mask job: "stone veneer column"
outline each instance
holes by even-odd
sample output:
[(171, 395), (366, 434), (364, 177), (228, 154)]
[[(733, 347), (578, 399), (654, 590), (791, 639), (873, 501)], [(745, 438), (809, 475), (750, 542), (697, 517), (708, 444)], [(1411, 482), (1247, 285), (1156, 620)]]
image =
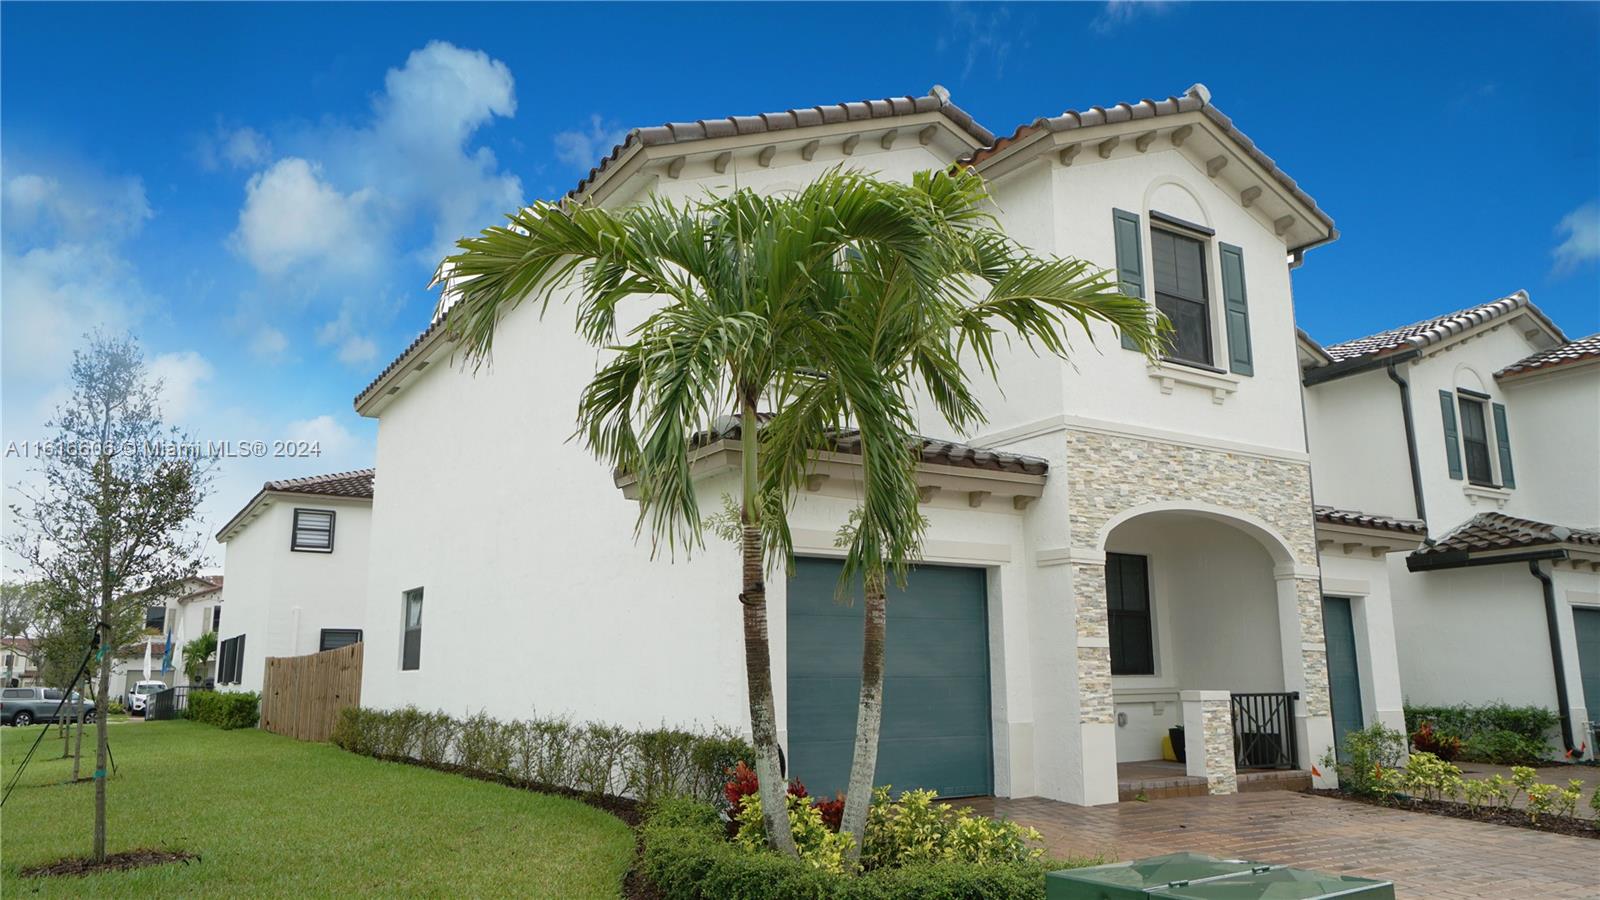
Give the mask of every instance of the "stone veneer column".
[(1214, 795), (1238, 793), (1234, 750), (1231, 694), (1226, 691), (1186, 690), (1180, 692), (1185, 733), (1186, 769), (1189, 776), (1206, 778), (1208, 793)]
[(1298, 766), (1309, 769), (1317, 767), (1321, 774), (1314, 776), (1315, 787), (1331, 787), (1336, 785), (1334, 772), (1320, 770), (1320, 757), (1334, 741), (1328, 678), (1327, 655), (1323, 625), (1321, 584), (1316, 574), (1288, 566), (1280, 566), (1275, 570), (1285, 690), (1298, 692), (1300, 697), (1295, 706), (1295, 726), (1299, 753)]

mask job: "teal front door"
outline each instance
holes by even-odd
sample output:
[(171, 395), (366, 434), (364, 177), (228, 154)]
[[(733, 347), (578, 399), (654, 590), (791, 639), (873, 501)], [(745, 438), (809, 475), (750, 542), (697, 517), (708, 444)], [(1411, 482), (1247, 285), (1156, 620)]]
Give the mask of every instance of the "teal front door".
[(1583, 699), (1588, 711), (1588, 719), (1592, 724), (1600, 723), (1600, 609), (1573, 607), (1573, 614), (1577, 643), (1581, 682), (1583, 691)]
[(1365, 727), (1363, 711), (1355, 633), (1350, 599), (1340, 597), (1325, 597), (1323, 603), (1325, 642), (1335, 742), (1340, 759), (1344, 758), (1344, 736), (1352, 731), (1358, 731)]
[[(991, 794), (992, 768), (986, 578), (982, 569), (921, 565), (910, 571), (904, 590), (891, 585), (888, 595), (884, 710), (875, 785), (890, 784), (896, 791), (926, 787), (949, 797)], [(802, 780), (812, 796), (831, 796), (847, 787), (855, 737), (863, 640), (863, 605), (858, 584), (848, 605), (834, 601), (841, 566), (834, 560), (800, 559), (788, 587), (787, 616), (787, 753), (790, 777)]]

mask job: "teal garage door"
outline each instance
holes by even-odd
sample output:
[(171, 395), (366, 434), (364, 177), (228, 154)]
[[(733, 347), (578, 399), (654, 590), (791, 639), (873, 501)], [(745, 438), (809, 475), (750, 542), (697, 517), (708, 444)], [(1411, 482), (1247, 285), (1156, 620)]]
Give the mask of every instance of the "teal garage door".
[[(928, 788), (950, 797), (992, 793), (989, 673), (985, 572), (980, 569), (922, 565), (910, 572), (905, 589), (889, 587), (884, 712), (875, 784), (891, 784), (895, 789)], [(831, 796), (847, 787), (855, 734), (863, 641), (863, 609), (858, 586), (849, 605), (834, 600), (841, 564), (834, 560), (799, 559), (788, 592), (788, 755), (790, 775), (803, 781), (813, 796)]]
[(1593, 727), (1600, 727), (1600, 609), (1573, 607), (1573, 616), (1576, 633), (1583, 700), (1587, 708), (1589, 721)]

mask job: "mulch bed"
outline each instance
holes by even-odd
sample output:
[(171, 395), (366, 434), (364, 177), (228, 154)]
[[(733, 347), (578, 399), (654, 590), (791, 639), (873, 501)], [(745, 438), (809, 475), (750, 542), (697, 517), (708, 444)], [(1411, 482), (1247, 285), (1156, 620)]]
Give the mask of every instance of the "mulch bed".
[(1450, 801), (1413, 799), (1387, 802), (1382, 798), (1352, 794), (1335, 789), (1311, 789), (1305, 793), (1386, 808), (1417, 812), (1572, 836), (1600, 839), (1600, 822), (1580, 818), (1548, 815), (1543, 816), (1536, 822), (1531, 821), (1525, 811), (1518, 809), (1481, 809), (1474, 811), (1463, 804)]
[(160, 850), (146, 848), (111, 854), (101, 863), (88, 858), (71, 858), (22, 870), (21, 876), (26, 878), (56, 876), (82, 876), (111, 871), (122, 871), (150, 866), (201, 860), (198, 855), (177, 851)]

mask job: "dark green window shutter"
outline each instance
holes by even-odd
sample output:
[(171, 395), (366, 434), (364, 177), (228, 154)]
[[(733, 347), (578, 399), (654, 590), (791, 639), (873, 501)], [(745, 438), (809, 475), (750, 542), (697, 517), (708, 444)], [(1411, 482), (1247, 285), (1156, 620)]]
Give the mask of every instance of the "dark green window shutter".
[(1234, 373), (1253, 376), (1253, 369), (1248, 311), (1241, 248), (1223, 243), (1219, 245), (1224, 303), (1225, 308), (1230, 370)]
[(1500, 467), (1500, 480), (1503, 487), (1510, 488), (1516, 487), (1509, 440), (1509, 436), (1505, 405), (1493, 402), (1492, 407)]
[[(1145, 285), (1142, 261), (1140, 215), (1119, 209), (1113, 209), (1117, 273), (1120, 290), (1129, 296), (1145, 299)], [(1137, 349), (1125, 333), (1122, 337), (1122, 347), (1129, 349)]]
[(1448, 465), (1449, 477), (1454, 480), (1463, 480), (1463, 475), (1454, 396), (1452, 391), (1440, 390), (1439, 395), (1444, 429), (1445, 447)]

